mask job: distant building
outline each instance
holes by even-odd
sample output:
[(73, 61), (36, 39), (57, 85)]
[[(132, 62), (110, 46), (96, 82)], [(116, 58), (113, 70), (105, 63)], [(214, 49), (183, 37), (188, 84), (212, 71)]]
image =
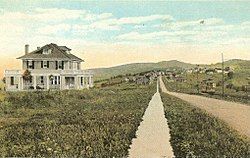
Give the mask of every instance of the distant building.
[(215, 72), (218, 73), (222, 73), (222, 68), (215, 68)]
[(207, 69), (205, 72), (206, 74), (211, 75), (215, 73), (215, 69), (209, 68), (211, 69)]

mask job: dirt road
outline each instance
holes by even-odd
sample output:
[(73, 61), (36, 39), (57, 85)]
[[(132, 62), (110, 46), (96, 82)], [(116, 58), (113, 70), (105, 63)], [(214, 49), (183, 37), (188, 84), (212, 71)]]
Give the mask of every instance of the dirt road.
[(158, 85), (157, 87), (157, 91), (152, 98), (147, 109), (146, 110), (141, 123), (136, 133), (137, 137), (132, 140), (132, 145), (130, 146), (129, 153), (129, 157), (134, 158), (145, 158), (149, 157), (150, 158), (155, 157), (153, 158), (160, 157), (173, 157), (174, 155), (172, 151), (172, 148), (169, 141), (170, 141), (170, 136), (169, 129), (166, 118), (165, 119), (163, 104), (161, 100), (160, 94), (158, 91)]
[(181, 93), (169, 92), (166, 88), (161, 78), (160, 79), (160, 86), (162, 90), (162, 91), (179, 98), (188, 102), (200, 108), (205, 110), (209, 113), (219, 118), (230, 125), (233, 128), (237, 130), (240, 134), (245, 135), (249, 138), (250, 138), (250, 106), (249, 106), (242, 104), (231, 102), (216, 99), (210, 98), (194, 95), (185, 94)]

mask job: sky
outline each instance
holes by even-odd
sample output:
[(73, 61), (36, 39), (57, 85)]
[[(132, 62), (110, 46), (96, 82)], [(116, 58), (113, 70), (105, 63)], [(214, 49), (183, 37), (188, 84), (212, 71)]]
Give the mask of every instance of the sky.
[(192, 1), (97, 1), (58, 1), (32, 0), (28, 1), (0, 0), (0, 55), (0, 73), (5, 69), (21, 68), (20, 63), (16, 58), (24, 54), (24, 44), (30, 44), (30, 50), (34, 50), (39, 46), (51, 43), (55, 43), (59, 45), (65, 45), (72, 49), (72, 53), (84, 59), (83, 69), (89, 68), (106, 67), (136, 62), (156, 62), (166, 60), (178, 60), (191, 63), (215, 63), (221, 61), (221, 53), (224, 53), (225, 59), (250, 59), (250, 2), (244, 1), (237, 2), (231, 1), (202, 1), (198, 2)]

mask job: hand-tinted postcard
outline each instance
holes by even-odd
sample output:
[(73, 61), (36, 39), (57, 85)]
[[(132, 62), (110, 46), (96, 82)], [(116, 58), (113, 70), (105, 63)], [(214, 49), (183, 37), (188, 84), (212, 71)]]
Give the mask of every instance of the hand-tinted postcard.
[(0, 0), (0, 54), (0, 157), (79, 157), (102, 158), (111, 157), (120, 158), (127, 157), (131, 158), (214, 157), (250, 157), (250, 1), (124, 1), (115, 0), (111, 1), (19, 0)]

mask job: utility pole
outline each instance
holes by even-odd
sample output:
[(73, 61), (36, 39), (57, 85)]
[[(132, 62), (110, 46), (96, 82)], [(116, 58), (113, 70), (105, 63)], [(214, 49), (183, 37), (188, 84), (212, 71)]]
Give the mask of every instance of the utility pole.
[(222, 56), (222, 97), (224, 97), (224, 92), (225, 94), (224, 89), (224, 81), (225, 83), (224, 78), (224, 60), (223, 53), (221, 54)]
[[(200, 93), (200, 88), (199, 75), (200, 72), (199, 65), (197, 65), (197, 90), (199, 95)], [(200, 35), (201, 37), (202, 33), (202, 27), (205, 23), (204, 19), (203, 21), (202, 19), (199, 23)], [(198, 41), (197, 40), (197, 42), (198, 42)]]
[(197, 79), (197, 89), (198, 95), (200, 92), (199, 86), (200, 88), (199, 81), (199, 65), (197, 65), (197, 77), (196, 75)]

